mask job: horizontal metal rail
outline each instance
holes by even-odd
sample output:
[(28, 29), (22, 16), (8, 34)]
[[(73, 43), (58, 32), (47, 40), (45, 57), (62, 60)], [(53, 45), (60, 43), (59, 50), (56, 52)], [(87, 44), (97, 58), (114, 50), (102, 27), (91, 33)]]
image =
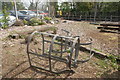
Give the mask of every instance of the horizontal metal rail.
[[(79, 36), (75, 36), (71, 37), (71, 35), (69, 31), (65, 30), (62, 30), (67, 33), (67, 36), (59, 36), (58, 34), (54, 35), (56, 34), (45, 33), (47, 32), (41, 32), (35, 31), (29, 36), (27, 44), (27, 52), (30, 66), (33, 66), (30, 58), (30, 54), (40, 57), (48, 58), (49, 60), (48, 59), (49, 63), (49, 70), (45, 69), (44, 70), (55, 73), (58, 73), (66, 71), (72, 71), (71, 67), (72, 69), (72, 65), (73, 66), (77, 65), (78, 63), (87, 61), (95, 54), (91, 54), (91, 50), (90, 52), (91, 56), (88, 58), (84, 60), (79, 60), (78, 57), (81, 44), (82, 45), (92, 45), (92, 42), (86, 43), (80, 43), (80, 38)], [(41, 35), (42, 41), (42, 54), (39, 54), (35, 51), (36, 52), (30, 51), (30, 47), (31, 41), (34, 35)], [(67, 64), (68, 70), (64, 70), (59, 72), (54, 72), (56, 71), (52, 70), (52, 60), (57, 60), (63, 62)], [(51, 43), (50, 44), (48, 52), (45, 53), (44, 46), (45, 48), (45, 42), (47, 43)], [(60, 45), (60, 51), (54, 50), (54, 44)], [(52, 37), (51, 40), (46, 40), (45, 37), (48, 36)], [(61, 54), (60, 56), (52, 55), (53, 53), (57, 53)], [(63, 53), (67, 53), (67, 56), (63, 56), (62, 57)]]

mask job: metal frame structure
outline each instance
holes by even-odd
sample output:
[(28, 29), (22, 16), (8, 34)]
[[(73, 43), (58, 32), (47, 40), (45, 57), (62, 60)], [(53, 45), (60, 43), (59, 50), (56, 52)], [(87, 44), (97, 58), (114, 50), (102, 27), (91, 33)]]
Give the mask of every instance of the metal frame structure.
[[(44, 32), (42, 32), (34, 31), (29, 37), (27, 45), (27, 52), (30, 66), (32, 67), (36, 67), (36, 68), (51, 72), (56, 74), (63, 73), (67, 71), (68, 72), (73, 72), (71, 73), (75, 72), (70, 68), (77, 66), (78, 63), (81, 62), (81, 60), (78, 60), (79, 51), (80, 45), (89, 45), (93, 43), (84, 43), (86, 44), (80, 43), (80, 37), (78, 36), (71, 37), (71, 35), (69, 31), (63, 30), (61, 30), (67, 33), (67, 36), (60, 36), (57, 34), (52, 34)], [(42, 50), (43, 48), (42, 54), (38, 54), (33, 52), (31, 52), (29, 48), (30, 48), (30, 44), (33, 37), (36, 33), (42, 36), (42, 45), (43, 43)], [(30, 54), (35, 55), (39, 57), (44, 57), (49, 59), (49, 69), (46, 69), (32, 65), (31, 63)], [(67, 70), (64, 70), (57, 72), (53, 70), (52, 71), (52, 66), (51, 61), (52, 59), (60, 61), (66, 63), (68, 68)], [(45, 48), (44, 44), (45, 42), (48, 43), (50, 43), (49, 49), (48, 53), (45, 53), (44, 50), (44, 46)], [(57, 51), (53, 50), (53, 46), (54, 48), (53, 44), (61, 45), (60, 46), (60, 51)], [(66, 53), (69, 48), (69, 52), (70, 51), (68, 54), (66, 58), (64, 58), (62, 57), (63, 53)], [(51, 41), (47, 40), (45, 40), (45, 35), (52, 37), (52, 40)], [(60, 53), (60, 54), (59, 58), (58, 56), (54, 56), (52, 55), (53, 51), (55, 53)], [(88, 59), (84, 60), (83, 59), (83, 63), (84, 61), (88, 61), (93, 55), (92, 53), (91, 55)], [(55, 42), (55, 40), (57, 40), (60, 42)], [(64, 45), (64, 50), (63, 48)], [(90, 52), (91, 54), (91, 51)]]

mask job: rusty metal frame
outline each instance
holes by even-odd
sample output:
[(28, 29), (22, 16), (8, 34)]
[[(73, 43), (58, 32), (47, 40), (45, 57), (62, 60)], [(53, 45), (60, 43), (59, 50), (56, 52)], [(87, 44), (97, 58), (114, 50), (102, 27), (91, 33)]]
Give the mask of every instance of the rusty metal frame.
[[(67, 36), (60, 36), (57, 34), (52, 34), (44, 32), (41, 32), (35, 31), (29, 36), (27, 44), (27, 52), (29, 63), (31, 67), (36, 67), (36, 68), (44, 70), (50, 72), (57, 74), (67, 72), (73, 72), (71, 73), (75, 72), (71, 69), (72, 65), (73, 67), (77, 66), (78, 63), (81, 62), (81, 60), (78, 59), (80, 45), (90, 45), (93, 43), (80, 43), (80, 37), (78, 36), (73, 36), (72, 38), (70, 32), (69, 32), (65, 30), (61, 30), (67, 33)], [(36, 33), (42, 36), (42, 45), (43, 43), (42, 49), (43, 47), (42, 55), (40, 54), (34, 53), (29, 50), (30, 44), (31, 41), (33, 37)], [(30, 54), (35, 55), (39, 57), (44, 57), (49, 59), (49, 69), (46, 69), (32, 65), (31, 63)], [(52, 66), (51, 61), (52, 59), (57, 60), (58, 60), (67, 64), (68, 68), (67, 70), (63, 70), (58, 72), (52, 70), (51, 64)], [(50, 45), (49, 49), (48, 54), (44, 53), (44, 49), (45, 45), (44, 47), (44, 42), (50, 43)], [(58, 52), (53, 50), (53, 44), (57, 44), (61, 46), (61, 51), (59, 52), (58, 50)], [(67, 49), (68, 46), (70, 49), (70, 53), (68, 53), (68, 55), (67, 59), (63, 58), (62, 57), (63, 53), (68, 52), (66, 51)], [(44, 35), (51, 36), (52, 38), (52, 40), (51, 41), (45, 40), (45, 39)], [(50, 54), (53, 52), (62, 54), (59, 56), (61, 57), (54, 56)], [(83, 59), (82, 62), (87, 61), (94, 55), (92, 53), (91, 55), (88, 59), (84, 60)], [(56, 41), (59, 37), (61, 43), (55, 42), (55, 39)], [(65, 50), (63, 52), (63, 46), (66, 46)], [(69, 39), (73, 40), (74, 41), (69, 41)], [(91, 49), (90, 52), (91, 54)], [(74, 53), (74, 57), (73, 55)]]

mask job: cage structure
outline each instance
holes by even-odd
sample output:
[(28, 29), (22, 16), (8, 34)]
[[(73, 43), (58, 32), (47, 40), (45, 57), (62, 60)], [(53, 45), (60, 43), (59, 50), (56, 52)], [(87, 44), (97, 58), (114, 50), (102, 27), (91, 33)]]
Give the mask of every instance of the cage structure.
[[(86, 44), (80, 43), (80, 37), (78, 36), (73, 36), (72, 38), (68, 31), (64, 30), (67, 34), (67, 36), (61, 36), (57, 34), (52, 34), (45, 32), (41, 32), (35, 31), (29, 36), (27, 44), (27, 52), (30, 66), (33, 67), (40, 69), (57, 74), (66, 72), (70, 72), (72, 73), (75, 71), (71, 68), (73, 67), (76, 67), (79, 62), (80, 62), (82, 61), (80, 60), (78, 60), (79, 51), (80, 45), (88, 45), (92, 43), (84, 43)], [(90, 57), (84, 60), (81, 60), (84, 62), (84, 61), (88, 61), (93, 55), (92, 53), (90, 56)], [(33, 40), (33, 38), (34, 40), (36, 36), (37, 41)], [(38, 44), (37, 46), (33, 46), (37, 44)], [(40, 65), (43, 63), (45, 65)], [(57, 63), (57, 65), (54, 64)], [(37, 58), (39, 59), (34, 59)], [(37, 63), (38, 65), (35, 64)], [(43, 66), (46, 65), (48, 66)], [(41, 39), (38, 39), (39, 38)], [(42, 47), (39, 47), (40, 46)], [(38, 49), (35, 49), (36, 48)], [(91, 51), (90, 52), (91, 54)], [(34, 56), (36, 57), (33, 57)], [(42, 59), (43, 58), (45, 59)]]

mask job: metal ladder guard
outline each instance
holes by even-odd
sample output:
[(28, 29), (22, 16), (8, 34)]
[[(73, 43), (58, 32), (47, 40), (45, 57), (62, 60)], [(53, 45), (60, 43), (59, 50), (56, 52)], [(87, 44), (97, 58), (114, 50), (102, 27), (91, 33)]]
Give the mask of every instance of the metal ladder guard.
[[(50, 36), (54, 36), (51, 42), (51, 44), (50, 44), (50, 48), (49, 48), (49, 57), (48, 58), (49, 58), (49, 70), (46, 70), (46, 71), (52, 72), (57, 74), (57, 73), (61, 73), (67, 71), (73, 72), (73, 70), (71, 70), (71, 64), (72, 64), (72, 55), (73, 55), (73, 50), (74, 50), (74, 48), (75, 48), (76, 44), (79, 42), (79, 37), (73, 38), (73, 37), (59, 36), (60, 35), (48, 34), (48, 33), (44, 33), (44, 32), (38, 32), (38, 31), (35, 31), (29, 36), (28, 43), (27, 43), (27, 53), (28, 53), (28, 59), (29, 59), (30, 66), (33, 66), (31, 65), (30, 56), (29, 53), (31, 52), (29, 51), (29, 45), (33, 36), (35, 34), (37, 33), (42, 35), (42, 38), (43, 38), (43, 35), (50, 35)], [(71, 39), (74, 39), (73, 44), (70, 50), (70, 53), (68, 57), (68, 65), (69, 65), (69, 70), (64, 70), (59, 72), (54, 72), (54, 71), (52, 71), (52, 67), (51, 67), (51, 53), (53, 48), (54, 40), (56, 40), (56, 39), (58, 36), (61, 38), (70, 39), (71, 38)], [(75, 55), (78, 55), (78, 53), (75, 53)], [(76, 56), (75, 56), (76, 57)], [(76, 61), (76, 60), (75, 60)], [(34, 67), (35, 67), (35, 66)], [(37, 67), (38, 68), (38, 67)], [(45, 70), (45, 69), (44, 70)]]
[[(78, 39), (78, 42), (77, 47), (81, 47), (79, 46), (84, 45), (90, 45), (90, 53), (91, 55), (87, 58), (83, 60), (79, 60), (77, 59), (78, 55), (79, 54), (75, 53), (74, 64), (75, 67), (77, 63), (82, 62), (86, 62), (90, 60), (94, 55), (94, 53), (92, 53), (92, 38), (90, 38), (90, 43), (80, 43), (80, 39)], [(67, 33), (67, 36), (71, 36), (73, 35), (71, 34), (70, 33), (70, 32), (64, 29), (61, 29), (61, 31), (63, 31)], [(76, 47), (76, 51), (78, 51), (78, 49)], [(73, 36), (74, 37), (80, 37), (78, 36)]]

